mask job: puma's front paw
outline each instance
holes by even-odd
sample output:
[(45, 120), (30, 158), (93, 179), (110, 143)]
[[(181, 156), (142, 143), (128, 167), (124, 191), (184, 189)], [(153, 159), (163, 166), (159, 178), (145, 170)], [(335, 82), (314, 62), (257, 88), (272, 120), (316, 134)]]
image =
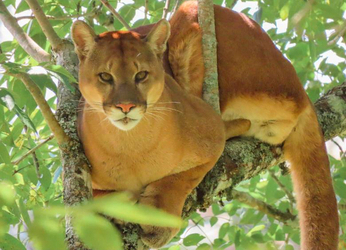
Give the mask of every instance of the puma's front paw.
[(163, 246), (169, 242), (178, 232), (179, 228), (160, 227), (154, 226), (141, 225), (142, 230), (141, 237), (142, 242), (152, 248), (159, 248)]

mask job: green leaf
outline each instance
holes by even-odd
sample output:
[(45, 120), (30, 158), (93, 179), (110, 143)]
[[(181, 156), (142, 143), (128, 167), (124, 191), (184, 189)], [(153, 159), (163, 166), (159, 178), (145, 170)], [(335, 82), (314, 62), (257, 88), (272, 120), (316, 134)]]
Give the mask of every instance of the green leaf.
[(116, 229), (108, 220), (103, 217), (91, 214), (84, 214), (84, 216), (76, 216), (73, 220), (73, 224), (77, 234), (86, 245), (90, 248), (94, 250), (117, 250), (122, 249), (122, 242), (120, 233)]
[(194, 233), (196, 234), (191, 234), (184, 238), (183, 240), (183, 244), (186, 246), (196, 246), (199, 242), (205, 238), (205, 237), (199, 234), (198, 234)]
[(0, 104), (7, 107), (10, 111), (14, 111), (23, 123), (24, 124), (34, 131), (37, 132), (37, 131), (33, 123), (26, 113), (24, 113), (16, 104), (14, 99), (12, 95), (7, 89), (1, 88), (0, 89)]
[(285, 239), (285, 234), (282, 229), (278, 229), (276, 232), (275, 236), (275, 240), (280, 241), (284, 241)]
[(213, 249), (209, 244), (205, 243), (201, 244), (195, 249), (198, 250), (212, 250)]
[(25, 246), (16, 238), (9, 234), (5, 234), (1, 239), (0, 237), (0, 249), (9, 250), (26, 250)]
[(11, 160), (9, 154), (5, 145), (0, 141), (0, 164), (3, 163), (11, 164)]
[(291, 245), (286, 245), (285, 248), (285, 250), (294, 250), (294, 247)]
[(261, 25), (263, 23), (262, 18), (263, 9), (261, 8), (260, 8), (253, 14), (253, 18), (257, 23)]
[(220, 239), (218, 238), (214, 240), (213, 245), (213, 249), (220, 249), (220, 246), (225, 246), (223, 245), (227, 243), (226, 242), (224, 239)]
[(59, 65), (47, 65), (49, 66), (44, 66), (50, 75), (56, 78), (63, 83), (64, 83), (67, 88), (73, 93), (75, 92), (75, 88), (73, 87), (71, 83), (76, 82), (78, 81), (73, 77), (71, 73), (61, 66)]
[(128, 4), (124, 5), (124, 6), (120, 8), (119, 13), (124, 19), (127, 23), (130, 23), (133, 18), (134, 18), (135, 14), (135, 9), (132, 4)]
[(217, 217), (213, 216), (212, 218), (211, 216), (210, 223), (211, 227), (212, 227), (217, 223), (218, 219)]
[(0, 217), (7, 223), (5, 224), (13, 225), (17, 224), (20, 221), (18, 217), (15, 216), (15, 215), (4, 210), (2, 212), (1, 210)]
[(123, 195), (116, 194), (114, 195), (110, 195), (94, 200), (88, 207), (93, 210), (97, 212), (102, 213), (109, 216), (123, 220), (140, 224), (145, 224), (159, 226), (181, 227), (181, 219), (177, 217), (155, 208), (139, 204), (134, 205), (130, 201), (125, 199)]
[(23, 201), (23, 198), (21, 198), (21, 200), (20, 198), (18, 202), (19, 204), (19, 209), (23, 219), (26, 225), (29, 227), (31, 226), (31, 220), (29, 216), (28, 211)]
[(179, 250), (182, 248), (178, 245), (174, 245), (176, 246), (172, 246), (167, 249), (169, 250)]
[(30, 78), (39, 86), (42, 91), (44, 88), (45, 87), (49, 89), (55, 93), (56, 95), (57, 93), (57, 87), (50, 76), (45, 74), (30, 74)]
[(23, 1), (20, 1), (19, 5), (17, 6), (16, 11), (15, 13), (19, 13), (25, 11), (25, 10), (29, 10), (30, 8), (28, 4), (27, 4), (25, 0), (21, 0)]
[(65, 236), (62, 224), (58, 222), (57, 218), (51, 218), (43, 216), (45, 215), (35, 213), (35, 219), (29, 228), (29, 237), (33, 242), (36, 250), (62, 250), (66, 249), (65, 242)]
[(219, 236), (217, 236), (221, 239), (223, 239), (226, 235), (230, 227), (230, 224), (229, 223), (225, 223), (220, 227), (219, 232)]
[(254, 227), (246, 234), (246, 235), (250, 237), (251, 236), (259, 231), (263, 231), (261, 230), (265, 229), (265, 225), (258, 225)]
[(288, 18), (289, 14), (289, 8), (288, 4), (287, 4), (283, 6), (280, 11), (280, 17), (282, 20), (286, 20)]
[(24, 124), (35, 132), (37, 133), (37, 132), (36, 128), (34, 124), (26, 113), (25, 113), (16, 105), (15, 104), (14, 109), (15, 112), (23, 123)]
[(338, 196), (339, 196), (344, 199), (346, 199), (346, 191), (345, 193), (346, 187), (346, 183), (345, 185), (344, 180), (339, 179), (334, 182), (334, 184), (335, 190)]
[(39, 179), (42, 185), (47, 191), (51, 184), (51, 173), (47, 167), (45, 166), (41, 166), (39, 171), (41, 175), (40, 179)]

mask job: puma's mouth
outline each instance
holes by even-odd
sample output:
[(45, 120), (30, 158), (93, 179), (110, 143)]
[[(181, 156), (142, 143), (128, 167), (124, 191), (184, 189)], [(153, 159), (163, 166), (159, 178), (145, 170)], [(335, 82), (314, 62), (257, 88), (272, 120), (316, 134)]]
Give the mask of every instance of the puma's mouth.
[(139, 119), (133, 119), (128, 117), (124, 117), (124, 118), (116, 120), (114, 121), (117, 122), (121, 122), (125, 124), (129, 124), (128, 123), (133, 121), (137, 121)]
[(134, 119), (127, 117), (123, 117), (125, 118), (117, 119), (118, 120), (110, 119), (110, 120), (112, 124), (121, 130), (127, 131), (132, 129), (139, 123), (140, 119)]

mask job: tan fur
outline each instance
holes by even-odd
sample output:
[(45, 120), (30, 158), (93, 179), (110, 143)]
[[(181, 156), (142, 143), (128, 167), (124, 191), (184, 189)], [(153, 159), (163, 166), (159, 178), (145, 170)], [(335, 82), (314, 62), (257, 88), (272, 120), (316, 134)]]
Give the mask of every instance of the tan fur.
[[(227, 137), (238, 136), (252, 136), (272, 144), (280, 144), (284, 142), (284, 155), (291, 165), (294, 188), (297, 196), (301, 230), (301, 250), (336, 250), (338, 241), (338, 217), (337, 206), (331, 180), (328, 159), (322, 134), (313, 108), (291, 64), (287, 61), (265, 33), (255, 22), (244, 15), (219, 6), (215, 6), (216, 35), (218, 44), (218, 67), (220, 91), (220, 102), (222, 117), (225, 122)], [(201, 32), (198, 27), (196, 2), (185, 2), (170, 22), (172, 26), (171, 37), (168, 41), (169, 47), (169, 61), (175, 78), (181, 86), (188, 84), (187, 90), (191, 89), (190, 93), (199, 96), (202, 88), (202, 81), (194, 76), (195, 72), (204, 72), (203, 66), (199, 69), (195, 67), (189, 76), (182, 76), (179, 72), (187, 72), (190, 64), (200, 65), (201, 59), (195, 59), (201, 56)], [(181, 50), (184, 46), (192, 49), (181, 54)]]
[[(222, 119), (205, 102), (183, 90), (171, 77), (164, 72), (161, 59), (169, 33), (169, 23), (161, 20), (145, 39), (135, 32), (115, 32), (105, 33), (86, 40), (90, 35), (85, 36), (89, 29), (85, 24), (79, 21), (73, 25), (72, 34), (80, 60), (79, 81), (81, 91), (85, 100), (81, 105), (83, 110), (79, 115), (79, 133), (86, 154), (92, 166), (91, 178), (95, 196), (105, 194), (110, 191), (130, 191), (137, 197), (140, 203), (157, 207), (180, 217), (186, 197), (200, 182), (208, 171), (213, 167), (223, 150), (225, 141), (225, 133)], [(152, 247), (159, 247), (165, 244), (178, 232), (179, 228), (160, 228), (146, 225), (142, 225), (143, 232), (141, 236), (142, 241)], [(127, 115), (131, 118), (142, 119), (134, 125), (135, 121), (125, 122), (124, 115), (118, 108), (119, 104), (135, 105)], [(149, 72), (147, 80), (141, 83), (134, 82), (137, 73), (144, 70)], [(103, 72), (112, 75), (114, 83), (105, 83), (98, 75)], [(77, 47), (82, 43), (85, 47)]]
[[(155, 26), (151, 25), (138, 28), (131, 32), (110, 32), (95, 36), (92, 30), (83, 23), (78, 21), (73, 25), (72, 34), (80, 60), (80, 88), (84, 98), (83, 109), (79, 116), (79, 132), (87, 156), (93, 166), (92, 179), (95, 196), (114, 191), (128, 190), (138, 197), (140, 203), (151, 205), (176, 215), (180, 215), (186, 197), (214, 165), (223, 149), (225, 137), (241, 136), (252, 136), (272, 144), (284, 144), (285, 157), (291, 164), (294, 186), (298, 201), (303, 250), (337, 250), (338, 218), (335, 197), (330, 176), (329, 166), (322, 135), (312, 106), (292, 66), (276, 48), (268, 36), (255, 22), (243, 15), (215, 5), (216, 34), (218, 43), (218, 67), (220, 91), (221, 120), (208, 105), (201, 100), (204, 71), (201, 44), (201, 33), (197, 20), (197, 7), (195, 2), (184, 2), (170, 22), (171, 26), (171, 35), (168, 41), (168, 50), (164, 53), (169, 33), (169, 25), (162, 20)], [(143, 226), (142, 241), (152, 247), (160, 247), (169, 241), (179, 229)], [(134, 84), (135, 73), (144, 70), (149, 71), (149, 76), (145, 83)], [(127, 115), (133, 118), (127, 121), (117, 106), (118, 104), (136, 105)], [(110, 73), (114, 79), (114, 84), (101, 83), (97, 75), (102, 72)]]

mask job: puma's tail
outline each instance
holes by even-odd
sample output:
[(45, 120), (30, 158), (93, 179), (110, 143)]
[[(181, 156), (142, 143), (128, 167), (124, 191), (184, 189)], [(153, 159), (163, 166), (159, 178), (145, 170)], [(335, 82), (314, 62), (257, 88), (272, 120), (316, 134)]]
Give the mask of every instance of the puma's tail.
[(293, 183), (296, 194), (300, 221), (301, 235), (301, 250), (336, 250), (338, 243), (339, 223), (337, 205), (330, 174), (329, 163), (321, 130), (318, 124), (316, 114), (310, 104), (301, 115), (295, 128), (286, 140), (284, 146), (285, 157), (290, 162), (291, 166)]

